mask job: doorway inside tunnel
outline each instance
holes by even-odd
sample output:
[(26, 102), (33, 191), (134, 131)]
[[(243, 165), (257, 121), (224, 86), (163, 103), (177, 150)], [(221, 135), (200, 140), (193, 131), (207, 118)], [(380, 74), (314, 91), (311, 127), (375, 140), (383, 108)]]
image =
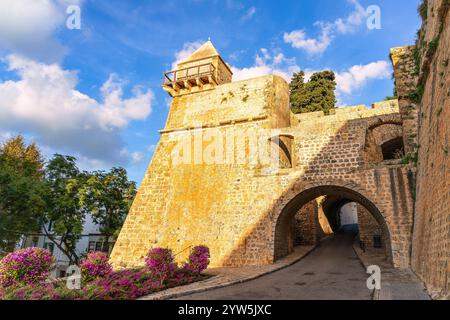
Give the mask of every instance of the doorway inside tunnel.
[(296, 246), (307, 245), (316, 245), (325, 237), (343, 233), (352, 235), (364, 251), (368, 251), (377, 255), (383, 255), (391, 263), (392, 257), (389, 232), (386, 222), (379, 209), (368, 199), (354, 190), (338, 186), (322, 186), (303, 191), (293, 198), (283, 209), (277, 220), (275, 231), (274, 259), (279, 259), (293, 252)]

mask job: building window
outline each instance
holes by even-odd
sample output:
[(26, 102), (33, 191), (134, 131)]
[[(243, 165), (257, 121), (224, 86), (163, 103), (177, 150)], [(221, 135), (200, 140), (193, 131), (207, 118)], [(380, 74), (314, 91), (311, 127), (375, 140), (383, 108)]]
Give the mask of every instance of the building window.
[(373, 247), (376, 248), (382, 248), (382, 240), (380, 235), (374, 235), (373, 238)]
[(44, 249), (47, 249), (53, 256), (54, 250), (54, 243), (48, 242), (47, 241), (44, 245)]
[(96, 242), (95, 245), (95, 251), (102, 251), (102, 242)]
[(95, 250), (95, 241), (91, 241), (89, 242), (88, 251), (91, 252)]
[(60, 270), (59, 275), (60, 278), (62, 278), (66, 277), (66, 271), (64, 270)]

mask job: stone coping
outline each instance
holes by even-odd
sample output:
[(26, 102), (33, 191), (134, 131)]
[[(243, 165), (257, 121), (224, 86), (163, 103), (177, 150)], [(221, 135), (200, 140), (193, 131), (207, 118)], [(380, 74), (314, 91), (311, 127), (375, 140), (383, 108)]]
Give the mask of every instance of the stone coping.
[(411, 269), (403, 269), (395, 268), (386, 261), (384, 255), (378, 255), (365, 252), (360, 248), (356, 237), (352, 247), (366, 270), (369, 265), (378, 265), (381, 270), (381, 290), (374, 290), (372, 297), (373, 300), (431, 300), (422, 281), (417, 277)]
[(164, 300), (181, 297), (187, 295), (224, 287), (244, 282), (258, 278), (262, 276), (276, 271), (289, 266), (297, 262), (309, 254), (316, 246), (300, 246), (295, 248), (295, 252), (277, 261), (273, 264), (260, 266), (249, 266), (237, 268), (226, 267), (222, 268), (213, 268), (205, 271), (205, 275), (210, 275), (213, 276), (205, 280), (186, 285), (165, 290), (141, 297), (137, 300)]

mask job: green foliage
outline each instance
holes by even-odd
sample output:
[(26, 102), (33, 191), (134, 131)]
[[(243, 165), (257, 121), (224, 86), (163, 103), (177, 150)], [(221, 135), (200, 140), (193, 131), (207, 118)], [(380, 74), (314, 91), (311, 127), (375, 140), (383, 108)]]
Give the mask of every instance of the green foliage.
[(42, 199), (42, 194), (44, 190), (42, 181), (43, 171), (42, 169), (44, 164), (39, 150), (35, 144), (26, 145), (22, 136), (19, 135), (6, 141), (0, 148), (0, 254), (13, 251), (23, 232), (28, 233), (37, 231), (39, 227), (40, 215), (45, 205)]
[(439, 43), (440, 35), (439, 35), (434, 38), (434, 39), (429, 42), (428, 47), (427, 55), (430, 57), (432, 57), (436, 51)]
[(303, 88), (304, 88), (304, 75), (305, 77), (304, 71), (300, 71), (298, 72), (293, 74), (293, 76), (289, 85), (291, 95), (295, 94), (299, 94), (301, 93)]
[[(85, 183), (80, 201), (92, 215), (93, 221), (100, 226), (100, 231), (106, 236), (105, 243), (108, 247), (110, 237), (118, 234), (131, 205), (136, 193), (136, 183), (128, 180), (126, 170), (122, 168), (112, 168), (110, 172), (98, 171), (92, 173), (88, 178)], [(104, 248), (105, 251), (110, 248)]]
[(423, 21), (425, 21), (427, 20), (428, 2), (427, 0), (423, 0), (421, 4), (420, 4), (418, 8), (418, 12), (421, 17)]
[(408, 95), (409, 99), (413, 102), (417, 104), (421, 103), (424, 91), (424, 86), (419, 84), (415, 90)]
[[(76, 159), (73, 157), (56, 154), (47, 165), (45, 173), (45, 181), (48, 191), (45, 198), (46, 202), (46, 206), (43, 217), (43, 227), (47, 237), (62, 251), (69, 257), (70, 263), (79, 263), (79, 257), (76, 251), (76, 244), (80, 239), (82, 234), (84, 221), (86, 213), (80, 199), (83, 186), (89, 174), (80, 172), (76, 165)], [(53, 224), (53, 230), (48, 230), (45, 224), (51, 221)]]
[(405, 165), (411, 163), (417, 164), (417, 155), (413, 155), (409, 154), (405, 156), (404, 156), (401, 161), (400, 163)]
[(322, 111), (327, 115), (335, 106), (336, 100), (334, 92), (336, 88), (335, 75), (332, 71), (325, 71), (314, 73), (308, 82), (304, 83), (304, 71), (299, 72), (294, 74), (290, 86), (290, 98), (291, 108), (294, 113), (301, 113), (317, 111)]
[(413, 50), (413, 56), (415, 64), (414, 73), (414, 75), (419, 75), (420, 71), (421, 63), (421, 55), (420, 50), (416, 45), (415, 48)]
[[(122, 168), (114, 168), (108, 173), (101, 171), (91, 173), (87, 172), (81, 172), (76, 165), (76, 161), (74, 157), (56, 154), (45, 166), (39, 150), (35, 144), (25, 145), (23, 137), (17, 136), (7, 141), (0, 149), (0, 256), (14, 250), (19, 239), (25, 235), (44, 233), (47, 238), (69, 258), (69, 262), (79, 264), (80, 254), (76, 252), (76, 245), (82, 235), (84, 221), (88, 213), (92, 215), (93, 221), (100, 225), (100, 231), (106, 235), (108, 241), (109, 237), (117, 235), (122, 225), (136, 192), (136, 186), (134, 182), (128, 180), (126, 171)], [(48, 228), (51, 222), (52, 228)]]
[(384, 100), (387, 101), (397, 99), (397, 96), (386, 96)]

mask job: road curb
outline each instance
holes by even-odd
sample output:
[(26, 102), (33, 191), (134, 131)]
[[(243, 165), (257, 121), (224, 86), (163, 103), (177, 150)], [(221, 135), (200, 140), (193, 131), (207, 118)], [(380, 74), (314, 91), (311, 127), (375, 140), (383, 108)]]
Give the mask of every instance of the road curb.
[[(358, 246), (357, 241), (357, 237), (355, 237), (352, 246), (353, 250), (364, 269), (367, 274), (367, 269), (369, 265), (367, 262), (365, 262), (360, 253), (359, 250), (361, 250)], [(378, 289), (374, 289), (371, 295), (373, 301), (374, 300), (380, 300), (380, 290)]]

